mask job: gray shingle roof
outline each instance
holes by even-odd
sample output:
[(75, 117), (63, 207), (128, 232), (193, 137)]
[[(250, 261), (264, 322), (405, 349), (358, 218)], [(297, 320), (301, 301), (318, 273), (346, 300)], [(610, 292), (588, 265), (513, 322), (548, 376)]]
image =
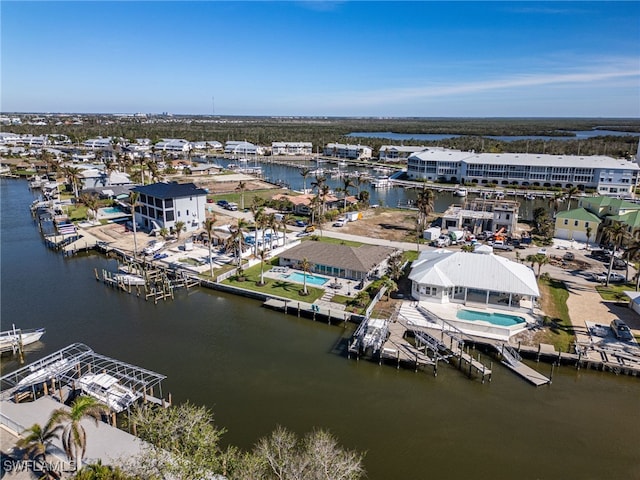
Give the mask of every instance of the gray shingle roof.
[(383, 261), (396, 250), (390, 247), (370, 245), (364, 245), (357, 247), (346, 246), (314, 241), (306, 241), (282, 254), (283, 258), (300, 261), (306, 257), (310, 263), (317, 264), (361, 272), (368, 272)]

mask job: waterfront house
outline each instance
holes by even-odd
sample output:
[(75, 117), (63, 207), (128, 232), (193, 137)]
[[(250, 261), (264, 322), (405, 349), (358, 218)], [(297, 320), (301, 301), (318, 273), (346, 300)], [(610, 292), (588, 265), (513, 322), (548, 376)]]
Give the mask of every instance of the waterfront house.
[(225, 143), (224, 152), (225, 154), (237, 156), (253, 156), (263, 154), (262, 149), (254, 144), (246, 141), (228, 141)]
[(502, 230), (507, 234), (514, 234), (517, 230), (519, 203), (511, 200), (502, 200), (478, 198), (463, 205), (459, 205), (453, 204), (446, 210), (442, 217), (442, 225), (444, 229), (467, 230), (475, 234), (487, 231), (491, 231), (496, 232)]
[(363, 245), (356, 247), (312, 241), (306, 241), (282, 253), (279, 259), (279, 265), (294, 268), (299, 268), (301, 261), (306, 258), (311, 263), (311, 272), (329, 276), (357, 281), (366, 280), (367, 278), (381, 276), (385, 273), (388, 259), (398, 251), (394, 248), (374, 245)]
[(534, 272), (529, 266), (512, 261), (504, 257), (491, 254), (479, 254), (439, 249), (423, 251), (413, 264), (409, 278), (412, 284), (412, 297), (420, 302), (474, 304), (484, 307), (512, 310), (533, 310), (536, 298), (540, 296)]
[(640, 167), (636, 162), (604, 156), (557, 155), (512, 153), (480, 153), (443, 149), (428, 149), (412, 155), (408, 158), (407, 174), (410, 179), (462, 183), (528, 186), (566, 188), (575, 186), (582, 190), (592, 189), (603, 195), (632, 197), (638, 182)]
[(623, 199), (604, 196), (596, 196), (594, 197), (580, 197), (578, 203), (578, 207), (582, 207), (601, 218), (608, 216), (615, 216), (624, 215), (631, 212), (640, 210), (640, 204), (630, 202)]
[[(562, 211), (557, 213), (555, 219), (555, 230), (554, 237), (561, 239), (572, 240), (582, 242), (586, 242), (595, 240), (601, 220), (598, 216), (584, 208), (577, 208), (572, 210)], [(587, 239), (587, 228), (591, 228), (589, 237)]]
[(427, 149), (425, 146), (410, 146), (382, 145), (379, 150), (378, 161), (383, 162), (406, 163), (409, 156)]
[(112, 138), (110, 137), (102, 138), (104, 137), (99, 137), (95, 138), (89, 139), (83, 142), (83, 146), (94, 150), (99, 149), (110, 149), (112, 146)]
[(135, 187), (133, 191), (139, 193), (138, 204), (135, 215), (136, 221), (145, 229), (156, 232), (163, 228), (170, 230), (174, 228), (176, 222), (180, 221), (184, 222), (184, 230), (188, 232), (197, 230), (203, 223), (205, 219), (206, 195), (206, 190), (199, 188), (193, 183), (161, 182), (148, 185)]
[(80, 170), (81, 190), (88, 189), (93, 189), (103, 187), (129, 185), (133, 185), (127, 173), (114, 170), (109, 172), (105, 171), (104, 168), (88, 165), (90, 166), (79, 166)]
[[(311, 204), (316, 195), (312, 194), (293, 195), (283, 194), (277, 194), (272, 197), (273, 201), (286, 200), (292, 204), (293, 212), (298, 215), (311, 215), (312, 211)], [(332, 194), (328, 194), (324, 198), (320, 198), (321, 202), (324, 202), (327, 209), (331, 210), (343, 208), (345, 199), (343, 198), (339, 198)], [(347, 206), (349, 206), (357, 204), (357, 198), (354, 196), (347, 196), (346, 199)]]
[(181, 139), (173, 139), (165, 138), (153, 145), (153, 150), (156, 152), (177, 153), (176, 154), (184, 153), (188, 153), (191, 148), (191, 144), (187, 140)]

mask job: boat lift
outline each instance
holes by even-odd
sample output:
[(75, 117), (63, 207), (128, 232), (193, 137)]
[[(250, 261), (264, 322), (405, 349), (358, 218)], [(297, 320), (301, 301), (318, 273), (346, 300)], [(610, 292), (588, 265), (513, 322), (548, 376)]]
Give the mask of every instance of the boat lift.
[[(119, 410), (128, 410), (138, 399), (167, 407), (171, 405), (171, 394), (166, 401), (162, 393), (161, 383), (165, 376), (97, 353), (85, 344), (75, 343), (13, 372), (0, 377), (1, 400), (13, 399), (16, 403), (27, 400), (33, 400), (42, 395), (53, 395), (63, 403), (74, 393), (81, 391), (103, 403), (110, 393), (101, 391), (101, 396), (83, 387), (83, 378), (102, 374), (113, 378), (123, 388), (129, 390), (132, 394), (126, 403), (119, 402)], [(154, 390), (158, 386), (159, 397), (154, 397)]]

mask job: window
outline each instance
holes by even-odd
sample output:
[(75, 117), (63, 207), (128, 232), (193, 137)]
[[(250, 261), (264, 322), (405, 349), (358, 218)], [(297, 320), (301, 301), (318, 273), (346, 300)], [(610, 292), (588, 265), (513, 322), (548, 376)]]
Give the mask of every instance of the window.
[(564, 225), (568, 225), (568, 219), (564, 219)]
[(589, 222), (585, 222), (585, 228), (588, 228), (589, 226)]
[(574, 226), (577, 227), (579, 223), (579, 221), (577, 220), (574, 221)]

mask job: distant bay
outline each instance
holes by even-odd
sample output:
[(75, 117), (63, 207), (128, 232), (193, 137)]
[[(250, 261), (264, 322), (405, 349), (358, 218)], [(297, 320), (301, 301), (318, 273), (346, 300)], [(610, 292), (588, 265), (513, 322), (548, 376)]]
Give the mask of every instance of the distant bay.
[[(486, 138), (508, 142), (512, 141), (531, 140), (538, 140), (547, 141), (558, 140), (562, 141), (577, 140), (583, 140), (603, 136), (640, 136), (640, 133), (634, 132), (627, 132), (611, 130), (595, 130), (567, 131), (570, 135), (548, 136), (529, 135), (519, 136), (483, 136)], [(401, 141), (407, 140), (430, 141), (436, 141), (467, 136), (471, 135), (449, 134), (426, 134), (383, 132), (352, 132), (347, 135), (348, 137), (371, 138), (382, 138)]]

